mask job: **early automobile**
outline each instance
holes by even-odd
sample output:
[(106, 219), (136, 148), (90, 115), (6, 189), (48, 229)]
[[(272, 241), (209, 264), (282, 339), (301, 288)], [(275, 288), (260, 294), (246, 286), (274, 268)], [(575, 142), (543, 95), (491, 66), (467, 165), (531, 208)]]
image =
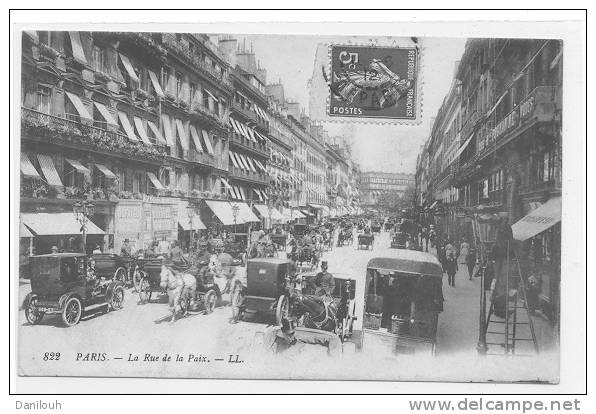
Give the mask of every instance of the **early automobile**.
[(45, 315), (54, 314), (61, 315), (63, 324), (70, 327), (77, 324), (84, 313), (94, 309), (104, 308), (109, 311), (121, 309), (124, 301), (124, 283), (111, 277), (107, 278), (96, 275), (94, 267), (94, 261), (83, 253), (57, 253), (36, 256), (32, 256), (31, 292), (27, 296), (24, 304), (27, 321), (32, 324), (38, 324)]
[(372, 234), (359, 234), (358, 237), (358, 242), (357, 249), (373, 249), (374, 241), (374, 235)]
[(390, 243), (390, 247), (392, 248), (403, 249), (407, 249), (408, 245), (408, 238), (409, 238), (408, 234), (407, 234), (403, 232), (395, 232)]
[(398, 250), (395, 257), (375, 257), (368, 262), (366, 276), (362, 331), (360, 337), (360, 349), (372, 354), (389, 356), (401, 353), (429, 353), (434, 356), (436, 346), (438, 315), (443, 309), (442, 277), (443, 273), (440, 263), (433, 255), (417, 251), (405, 250)]
[(241, 313), (247, 312), (252, 313), (260, 312), (265, 313), (274, 313), (277, 324), (280, 325), (283, 318), (287, 318), (289, 310), (289, 285), (292, 277), (291, 272), (291, 263), (288, 259), (268, 258), (261, 258), (257, 259), (248, 259), (247, 266), (246, 296)]

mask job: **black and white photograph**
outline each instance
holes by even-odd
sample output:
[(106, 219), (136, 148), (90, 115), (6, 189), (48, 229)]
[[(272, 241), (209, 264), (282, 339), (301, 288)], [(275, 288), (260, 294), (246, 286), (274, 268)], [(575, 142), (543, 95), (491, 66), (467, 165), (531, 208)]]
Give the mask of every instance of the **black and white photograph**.
[(566, 186), (563, 156), (568, 146), (583, 145), (584, 137), (564, 135), (564, 90), (567, 44), (559, 36), (447, 36), (389, 35), (303, 34), (239, 29), (232, 23), (215, 27), (187, 24), (181, 30), (158, 24), (114, 27), (24, 25), (14, 32), (14, 65), (19, 67), (12, 107), (17, 122), (11, 137), (15, 180), (15, 269), (16, 369), (18, 377), (105, 377), (128, 378), (329, 380), (560, 384), (561, 374), (562, 312), (572, 312), (575, 304), (561, 300), (566, 278), (584, 279), (585, 275), (562, 271), (563, 204), (568, 191), (584, 191)]

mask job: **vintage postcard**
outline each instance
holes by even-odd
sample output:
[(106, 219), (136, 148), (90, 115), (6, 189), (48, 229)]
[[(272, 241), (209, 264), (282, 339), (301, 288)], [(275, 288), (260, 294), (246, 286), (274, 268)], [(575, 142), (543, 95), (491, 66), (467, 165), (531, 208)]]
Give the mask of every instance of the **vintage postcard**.
[(566, 44), (560, 37), (436, 37), (316, 35), (242, 34), (228, 23), (229, 31), (203, 26), (182, 31), (158, 25), (126, 31), (71, 25), (64, 30), (36, 25), (19, 28), (16, 60), (20, 69), (13, 110), (19, 114), (14, 142), (19, 159), (18, 182), (18, 246), (17, 329), (17, 368), (18, 376), (348, 380), (559, 383), (560, 349), (562, 282), (563, 127)]

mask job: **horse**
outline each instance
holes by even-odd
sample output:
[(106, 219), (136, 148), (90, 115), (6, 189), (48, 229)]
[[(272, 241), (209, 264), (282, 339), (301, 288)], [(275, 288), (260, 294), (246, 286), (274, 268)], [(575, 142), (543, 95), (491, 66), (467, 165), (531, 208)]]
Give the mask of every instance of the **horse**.
[(169, 302), (169, 307), (172, 314), (171, 323), (175, 322), (178, 308), (181, 308), (184, 317), (190, 308), (195, 307), (197, 286), (196, 278), (192, 275), (188, 273), (174, 271), (164, 264), (162, 264), (160, 276), (160, 287), (167, 291)]

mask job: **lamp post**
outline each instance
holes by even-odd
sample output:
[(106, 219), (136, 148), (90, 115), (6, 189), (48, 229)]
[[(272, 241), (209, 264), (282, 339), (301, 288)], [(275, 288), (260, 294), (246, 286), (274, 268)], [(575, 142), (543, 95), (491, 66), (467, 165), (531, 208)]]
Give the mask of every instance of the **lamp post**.
[(272, 212), (273, 208), (270, 202), (268, 205), (269, 224), (269, 226), (270, 230), (272, 227)]
[(73, 212), (77, 221), (81, 224), (82, 239), (83, 249), (83, 253), (86, 253), (86, 245), (87, 227), (87, 223), (90, 221), (89, 216), (93, 215), (95, 207), (93, 203), (88, 201), (78, 201), (73, 204)]
[(236, 227), (238, 214), (239, 210), (239, 206), (236, 204), (235, 203), (232, 207), (232, 211), (234, 222), (234, 233), (236, 233)]
[(190, 240), (189, 253), (194, 247), (194, 242), (193, 223), (193, 219), (195, 215), (195, 206), (189, 203), (186, 208), (189, 221), (190, 236)]

